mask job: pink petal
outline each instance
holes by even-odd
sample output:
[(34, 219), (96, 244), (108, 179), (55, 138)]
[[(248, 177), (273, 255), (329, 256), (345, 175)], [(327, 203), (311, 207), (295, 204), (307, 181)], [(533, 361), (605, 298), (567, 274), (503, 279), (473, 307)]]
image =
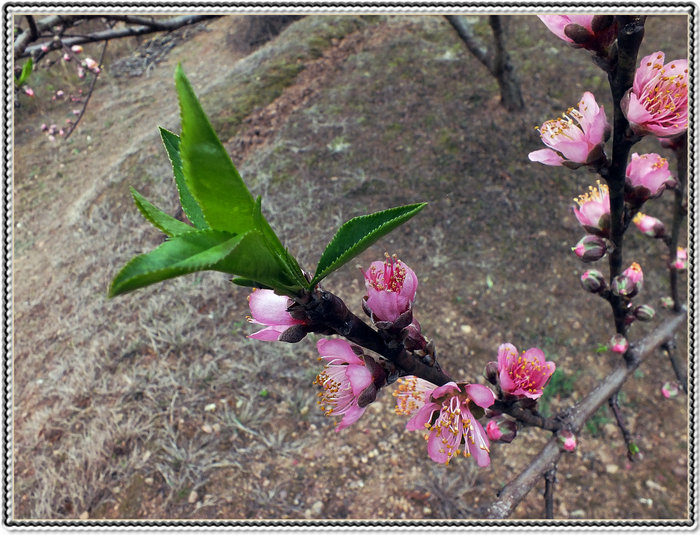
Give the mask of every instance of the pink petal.
[(277, 341), (284, 330), (286, 330), (286, 327), (271, 326), (263, 329), (247, 336), (251, 338), (264, 341)]
[(483, 408), (489, 408), (495, 401), (495, 397), (492, 391), (486, 386), (478, 384), (468, 384), (464, 389), (468, 397), (479, 406)]
[(342, 339), (320, 339), (317, 343), (317, 348), (320, 355), (329, 362), (339, 361), (346, 364), (364, 365), (360, 358), (355, 354), (348, 342)]
[(489, 448), (490, 444), (484, 429), (478, 421), (473, 420), (473, 427), (466, 439), (469, 451), (476, 461), (478, 466), (485, 467), (490, 464)]
[(529, 160), (534, 162), (538, 162), (546, 165), (555, 166), (561, 166), (564, 160), (558, 153), (551, 149), (543, 149), (531, 152), (528, 155)]
[(372, 380), (372, 375), (368, 368), (364, 365), (358, 365), (352, 364), (348, 366), (345, 373), (350, 382), (352, 390), (354, 396), (358, 396), (365, 388), (371, 384)]
[(358, 406), (354, 405), (346, 411), (341, 421), (335, 429), (336, 433), (346, 428), (354, 423), (364, 414), (365, 408), (361, 408)]
[(449, 458), (447, 452), (445, 445), (442, 441), (442, 436), (436, 431), (432, 431), (429, 436), (427, 446), (429, 457), (435, 462), (443, 464), (447, 462)]
[(498, 364), (499, 370), (505, 367), (507, 367), (510, 360), (513, 356), (517, 356), (517, 350), (515, 346), (509, 343), (504, 343), (499, 346), (498, 351)]
[(301, 321), (294, 320), (287, 311), (289, 304), (289, 298), (275, 294), (272, 290), (258, 289), (251, 293), (249, 297), (249, 306), (254, 320), (262, 324), (269, 325), (288, 325), (301, 323)]
[(426, 430), (425, 424), (430, 422), (434, 412), (440, 409), (440, 405), (436, 403), (427, 403), (417, 410), (407, 423), (405, 428), (410, 431), (421, 430)]
[(442, 396), (446, 394), (453, 393), (458, 393), (460, 390), (457, 384), (453, 381), (451, 381), (442, 386), (438, 387), (433, 391), (431, 395), (432, 399), (437, 399)]

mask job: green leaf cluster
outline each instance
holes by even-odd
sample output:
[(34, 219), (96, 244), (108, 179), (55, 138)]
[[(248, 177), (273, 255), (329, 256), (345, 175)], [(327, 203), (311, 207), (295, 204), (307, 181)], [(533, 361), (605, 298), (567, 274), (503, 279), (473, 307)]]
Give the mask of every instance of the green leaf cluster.
[(180, 65), (174, 74), (180, 109), (182, 131), (180, 135), (161, 128), (161, 137), (171, 163), (182, 209), (190, 223), (178, 220), (152, 204), (133, 188), (131, 192), (137, 207), (144, 217), (169, 238), (153, 251), (136, 256), (121, 269), (112, 281), (109, 291), (111, 297), (178, 276), (204, 270), (213, 270), (235, 275), (233, 282), (245, 286), (270, 288), (281, 294), (294, 296), (311, 289), (329, 274), (339, 268), (389, 232), (415, 215), (424, 207), (424, 203), (402, 206), (355, 218), (342, 225), (321, 256), (314, 276), (309, 280), (304, 274), (295, 258), (286, 250), (261, 212), (261, 198), (254, 199), (214, 131)]

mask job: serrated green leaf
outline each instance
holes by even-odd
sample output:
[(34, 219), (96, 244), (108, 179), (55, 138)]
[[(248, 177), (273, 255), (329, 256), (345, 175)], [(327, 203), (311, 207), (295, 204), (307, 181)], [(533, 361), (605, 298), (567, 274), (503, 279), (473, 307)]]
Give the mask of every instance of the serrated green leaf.
[(147, 200), (134, 188), (129, 188), (134, 199), (135, 204), (144, 217), (156, 227), (169, 236), (176, 236), (194, 230), (191, 226), (173, 217), (159, 209)]
[(195, 227), (201, 229), (209, 228), (208, 227), (201, 209), (189, 190), (184, 177), (182, 165), (182, 161), (180, 157), (180, 137), (164, 128), (160, 128), (161, 138), (172, 165), (174, 178), (179, 194), (181, 205), (185, 214)]
[(243, 235), (236, 235), (226, 232), (208, 229), (186, 233), (168, 240), (152, 251), (135, 257), (123, 267), (113, 280), (109, 292), (110, 297), (125, 293), (158, 282), (197, 271), (212, 269), (216, 269), (217, 265), (233, 252), (243, 239)]
[(179, 149), (186, 185), (198, 204), (209, 227), (220, 230), (241, 234), (254, 228), (253, 216), (254, 200), (212, 127), (181, 67), (178, 65), (175, 76), (176, 85), (180, 106), (182, 128)]
[(324, 251), (318, 263), (315, 274), (311, 282), (311, 286), (315, 285), (333, 271), (339, 268), (388, 233), (414, 216), (425, 207), (427, 203), (419, 203), (405, 206), (396, 207), (375, 213), (354, 218), (342, 225)]

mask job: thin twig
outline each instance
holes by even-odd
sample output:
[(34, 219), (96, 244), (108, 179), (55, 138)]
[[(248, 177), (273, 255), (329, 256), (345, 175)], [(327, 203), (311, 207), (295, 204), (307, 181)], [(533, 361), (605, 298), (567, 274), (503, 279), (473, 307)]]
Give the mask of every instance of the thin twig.
[[(80, 112), (75, 121), (64, 135), (64, 139), (67, 140), (75, 129), (82, 118), (95, 88), (100, 71), (96, 73), (91, 71), (93, 75), (93, 78), (89, 89)], [(105, 40), (98, 63), (98, 68), (101, 69), (105, 54), (108, 43), (109, 42)]]
[(683, 206), (687, 181), (687, 130), (679, 139), (674, 141), (674, 153), (676, 157), (677, 169), (677, 186), (675, 190), (673, 218), (670, 239), (668, 244), (669, 252), (669, 276), (671, 296), (673, 300), (673, 309), (678, 310), (681, 305), (678, 286), (678, 271), (673, 265), (676, 255), (681, 227), (686, 215), (686, 211)]
[(615, 418), (618, 427), (622, 435), (625, 445), (628, 459), (632, 462), (636, 461), (632, 446), (633, 440), (630, 432), (626, 426), (625, 422), (620, 410), (619, 401), (619, 391), (613, 394), (608, 400), (608, 404)]
[(666, 353), (670, 361), (678, 382), (685, 394), (687, 394), (687, 372), (683, 364), (678, 357), (676, 350), (677, 349), (675, 339), (672, 339), (662, 345), (662, 348)]
[(554, 485), (556, 481), (556, 463), (555, 465), (544, 474), (545, 486), (544, 496), (545, 504), (545, 519), (554, 519), (553, 507), (554, 497)]
[(493, 59), (491, 54), (487, 47), (477, 39), (472, 30), (472, 26), (465, 21), (462, 16), (445, 15), (445, 19), (450, 23), (469, 50), (476, 58), (480, 62), (489, 69), (493, 75)]

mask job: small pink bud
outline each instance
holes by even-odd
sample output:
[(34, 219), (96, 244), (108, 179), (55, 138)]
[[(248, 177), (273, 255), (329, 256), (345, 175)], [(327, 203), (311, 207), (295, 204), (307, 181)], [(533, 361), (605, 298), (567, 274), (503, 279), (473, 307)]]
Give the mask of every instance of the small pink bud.
[(490, 361), (492, 362), (488, 362), (485, 368), (484, 375), (489, 382), (494, 385), (498, 384), (498, 378), (499, 370), (498, 363), (494, 361)]
[(565, 429), (561, 429), (558, 434), (558, 440), (563, 449), (567, 451), (572, 452), (576, 449), (577, 443), (575, 435), (572, 432)]
[(77, 116), (80, 115), (81, 111), (80, 109), (74, 109), (73, 108), (72, 113)]
[(83, 78), (85, 77), (85, 72), (83, 68), (82, 67), (78, 67), (77, 71), (78, 77), (82, 79)]
[(31, 97), (34, 97), (35, 95), (34, 90), (29, 87), (24, 87), (23, 89), (24, 93)]
[(63, 60), (67, 62), (71, 61), (71, 57), (70, 54), (66, 53), (63, 56)]
[(674, 302), (672, 298), (668, 296), (665, 296), (660, 299), (662, 307), (668, 309), (668, 308), (672, 308), (674, 306)]
[(612, 351), (619, 354), (623, 354), (627, 351), (629, 347), (629, 343), (625, 337), (622, 334), (616, 333), (611, 339), (609, 343), (610, 349)]
[(49, 47), (46, 45), (41, 45), (41, 51), (45, 53), (49, 51)]
[(687, 267), (688, 254), (686, 249), (682, 247), (678, 247), (677, 250), (676, 258), (672, 265), (674, 269), (680, 271), (684, 271)]
[(596, 261), (603, 257), (607, 251), (607, 246), (605, 240), (598, 236), (592, 235), (589, 234), (583, 237), (572, 250), (585, 263)]
[(64, 95), (65, 94), (63, 90), (57, 90), (55, 94), (56, 97), (58, 98), (62, 98)]
[(616, 295), (632, 298), (640, 291), (643, 285), (643, 273), (641, 268), (638, 263), (635, 262), (621, 274), (614, 278), (611, 287), (612, 292)]
[(71, 48), (72, 52), (76, 53), (77, 54), (83, 52), (83, 47), (80, 45), (73, 45)]
[(654, 318), (655, 314), (655, 310), (649, 305), (644, 304), (635, 308), (633, 313), (635, 318), (641, 321), (650, 321)]
[(61, 128), (58, 133), (60, 137), (61, 136), (64, 136), (65, 133), (63, 128)]
[(678, 384), (674, 382), (666, 382), (661, 389), (662, 394), (665, 398), (670, 399), (677, 397), (680, 393), (680, 389)]
[(597, 270), (592, 269), (584, 271), (580, 278), (581, 284), (584, 289), (592, 293), (598, 293), (605, 290), (607, 285), (603, 274)]
[(515, 437), (517, 433), (517, 425), (515, 421), (506, 418), (502, 416), (497, 417), (489, 420), (486, 427), (486, 432), (489, 439), (493, 441), (498, 441), (506, 443), (510, 443)]
[(98, 63), (93, 59), (89, 57), (86, 57), (83, 63), (86, 67), (91, 70), (92, 70), (98, 67)]
[(646, 215), (640, 212), (639, 212), (633, 217), (633, 222), (638, 229), (644, 234), (653, 238), (663, 238), (665, 234), (665, 226), (659, 219)]
[(41, 126), (41, 131), (47, 131), (48, 129), (48, 125), (47, 127), (46, 123), (42, 123)]

